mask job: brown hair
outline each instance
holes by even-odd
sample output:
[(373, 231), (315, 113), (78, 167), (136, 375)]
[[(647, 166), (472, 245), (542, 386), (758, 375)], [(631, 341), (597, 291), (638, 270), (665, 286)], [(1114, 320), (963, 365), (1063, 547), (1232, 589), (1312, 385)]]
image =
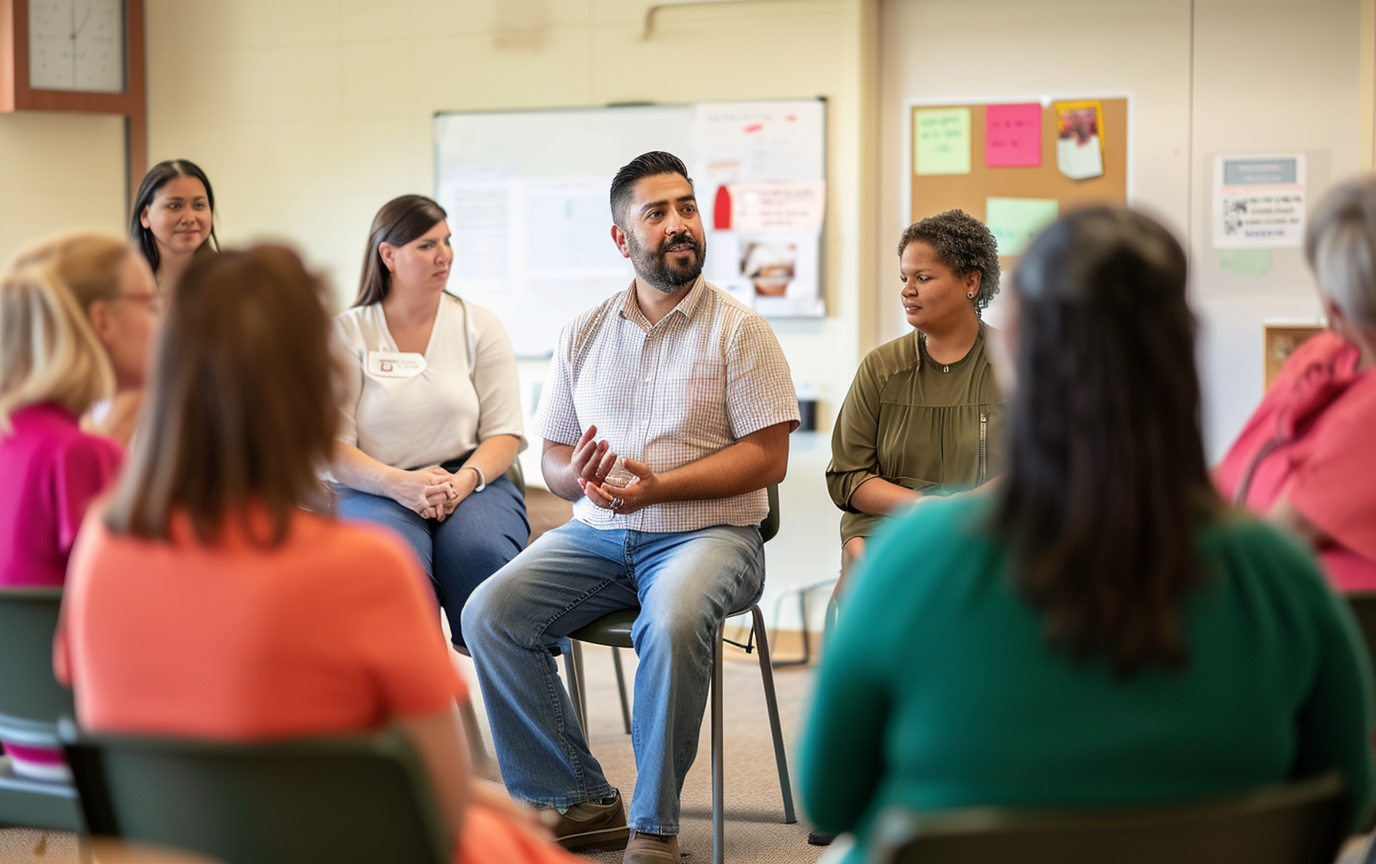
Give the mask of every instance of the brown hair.
[(82, 414), (90, 405), (114, 391), (114, 378), (109, 359), (86, 315), (95, 301), (113, 301), (120, 296), (120, 267), (134, 252), (119, 238), (93, 233), (78, 233), (47, 240), (21, 253), (0, 286), (0, 427), (7, 426), (8, 416), (17, 409), (40, 402), (57, 402), (76, 414)]
[[(324, 506), (324, 490), (316, 475), (331, 455), (338, 418), (335, 396), (336, 370), (331, 351), (331, 323), (323, 301), (324, 287), (287, 247), (265, 245), (194, 261), (184, 275), (160, 335), (150, 381), (150, 393), (132, 454), (104, 520), (112, 532), (166, 540), (173, 513), (186, 512), (200, 542), (213, 544), (229, 518), (237, 517), (246, 535), (262, 545), (276, 545), (284, 540), (294, 511), (301, 505)], [(268, 537), (257, 536), (249, 515), (259, 504), (265, 509), (271, 529)]]
[(446, 211), (430, 198), (413, 194), (398, 197), (385, 204), (376, 215), (369, 232), (369, 240), (364, 260), (359, 290), (354, 306), (364, 306), (383, 301), (390, 292), (391, 274), (381, 257), (380, 246), (384, 242), (394, 246), (402, 246), (422, 236), (447, 216)]
[(1026, 251), (1014, 276), (1019, 314), (1015, 389), (1009, 410), (1009, 467), (1001, 488), (994, 530), (1010, 546), (1010, 572), (1017, 588), (1039, 610), (1048, 642), (1082, 659), (1105, 656), (1120, 675), (1129, 676), (1150, 663), (1177, 670), (1186, 662), (1184, 607), (1187, 595), (1205, 578), (1196, 543), (1197, 529), (1224, 509), (1208, 477), (1200, 429), (1200, 394), (1195, 362), (1195, 321), (1186, 300), (1187, 257), (1171, 233), (1148, 217), (1117, 206), (1075, 211), (1046, 228)]

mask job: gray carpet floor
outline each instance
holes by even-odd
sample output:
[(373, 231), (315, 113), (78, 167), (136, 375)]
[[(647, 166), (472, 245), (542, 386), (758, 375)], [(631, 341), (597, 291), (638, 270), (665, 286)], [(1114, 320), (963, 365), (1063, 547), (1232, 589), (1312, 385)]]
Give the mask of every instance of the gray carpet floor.
[[(799, 822), (783, 825), (783, 810), (758, 665), (754, 657), (728, 646), (724, 668), (724, 729), (726, 819), (725, 836), (726, 859), (733, 864), (811, 864), (825, 851), (806, 843), (809, 829), (799, 807)], [(620, 788), (629, 802), (636, 775), (630, 737), (624, 734), (609, 647), (585, 646), (585, 672), (588, 679), (589, 742), (611, 782)], [(709, 722), (703, 722), (697, 759), (684, 785), (680, 843), (686, 862), (710, 863), (712, 850)], [(0, 831), (0, 864), (77, 864), (79, 858), (74, 834), (8, 829)], [(812, 670), (795, 668), (776, 670), (775, 677), (785, 738), (789, 748), (791, 772), (794, 768), (792, 754), (812, 680)], [(591, 861), (620, 864), (620, 851), (590, 855)], [(627, 675), (634, 676), (634, 652), (622, 652)], [(485, 717), (480, 705), (477, 713), (485, 725)]]

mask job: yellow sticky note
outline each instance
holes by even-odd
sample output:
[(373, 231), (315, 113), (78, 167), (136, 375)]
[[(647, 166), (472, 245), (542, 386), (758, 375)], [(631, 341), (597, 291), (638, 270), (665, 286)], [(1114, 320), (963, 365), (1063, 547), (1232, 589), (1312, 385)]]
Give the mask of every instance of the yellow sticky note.
[(969, 108), (927, 108), (914, 111), (914, 172), (918, 175), (937, 175), (968, 174), (971, 170), (971, 121)]

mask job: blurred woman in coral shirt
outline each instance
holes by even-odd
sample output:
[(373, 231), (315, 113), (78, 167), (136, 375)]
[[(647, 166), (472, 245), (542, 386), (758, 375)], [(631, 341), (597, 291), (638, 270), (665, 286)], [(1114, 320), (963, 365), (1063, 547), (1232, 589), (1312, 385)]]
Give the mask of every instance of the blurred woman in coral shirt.
[(74, 552), (55, 658), (59, 675), (73, 682), (80, 723), (93, 731), (245, 740), (365, 731), (394, 723), (413, 739), (454, 839), (455, 861), (565, 862), (573, 859), (546, 840), (532, 815), (494, 786), (472, 780), (454, 701), (466, 696), (466, 686), (450, 663), (432, 595), (413, 553), (381, 528), (343, 523), (326, 514), (317, 470), (330, 459), (339, 418), (334, 395), (341, 370), (330, 353), (331, 328), (321, 286), (285, 248), (267, 246), (194, 261), (181, 280), (157, 354), (147, 401), (127, 468), (108, 506), (90, 516)]

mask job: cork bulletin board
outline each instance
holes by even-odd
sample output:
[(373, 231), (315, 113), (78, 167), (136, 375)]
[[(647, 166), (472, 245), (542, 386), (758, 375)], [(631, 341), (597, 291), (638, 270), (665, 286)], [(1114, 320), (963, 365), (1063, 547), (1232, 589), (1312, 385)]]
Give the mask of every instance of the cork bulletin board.
[[(908, 216), (911, 222), (956, 207), (987, 223), (986, 204), (990, 198), (1057, 202), (1060, 215), (1082, 205), (1109, 203), (1128, 203), (1129, 103), (1126, 97), (1088, 100), (1054, 100), (1040, 108), (1040, 164), (999, 165), (993, 150), (986, 150), (986, 111), (992, 106), (1008, 106), (1013, 100), (984, 103), (909, 104), (907, 174), (909, 179)], [(1077, 180), (1065, 175), (1058, 163), (1058, 128), (1057, 103), (1098, 104), (1102, 161), (1102, 174)], [(956, 140), (965, 147), (963, 136), (968, 138), (968, 162), (962, 153), (947, 153), (944, 173), (920, 173), (924, 155), (920, 142), (919, 112), (969, 109), (968, 129), (956, 130)], [(1001, 255), (1001, 267), (1012, 268), (1017, 257)], [(1032, 110), (1027, 101), (1017, 108)], [(1006, 245), (1000, 237), (1001, 252)]]

